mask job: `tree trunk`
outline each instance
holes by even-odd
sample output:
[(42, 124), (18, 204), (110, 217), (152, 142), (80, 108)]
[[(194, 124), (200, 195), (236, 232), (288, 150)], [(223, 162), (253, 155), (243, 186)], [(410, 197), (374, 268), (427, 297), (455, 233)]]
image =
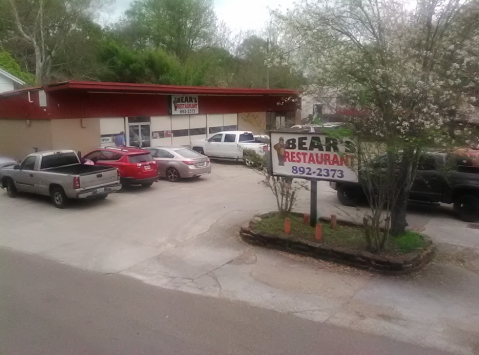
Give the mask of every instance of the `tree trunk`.
[(406, 220), (407, 210), (407, 204), (411, 187), (413, 180), (414, 151), (414, 149), (409, 148), (404, 150), (401, 161), (399, 165), (399, 170), (396, 182), (395, 183), (395, 201), (392, 201), (391, 212), (391, 225), (390, 236), (398, 236), (404, 233), (408, 224)]
[(391, 210), (391, 223), (390, 236), (398, 236), (404, 233), (407, 226), (406, 218), (407, 210), (408, 193), (405, 188), (401, 188), (395, 204), (393, 206)]
[(42, 57), (40, 49), (37, 45), (36, 43), (33, 43), (35, 51), (35, 67), (36, 85), (40, 86), (43, 85), (43, 64)]

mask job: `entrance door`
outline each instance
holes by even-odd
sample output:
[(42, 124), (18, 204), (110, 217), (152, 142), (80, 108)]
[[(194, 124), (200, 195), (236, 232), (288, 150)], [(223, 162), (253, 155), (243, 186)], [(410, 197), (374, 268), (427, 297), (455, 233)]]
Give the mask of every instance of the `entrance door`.
[(151, 128), (149, 123), (129, 123), (129, 145), (139, 147), (151, 147)]

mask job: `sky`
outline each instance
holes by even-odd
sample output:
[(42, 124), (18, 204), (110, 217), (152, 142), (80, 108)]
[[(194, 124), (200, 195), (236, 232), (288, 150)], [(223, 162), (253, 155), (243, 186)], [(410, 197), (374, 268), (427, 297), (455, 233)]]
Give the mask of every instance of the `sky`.
[[(216, 14), (219, 20), (225, 22), (230, 29), (234, 32), (251, 30), (255, 31), (259, 31), (264, 28), (266, 23), (269, 19), (269, 9), (280, 9), (285, 10), (293, 5), (294, 0), (214, 0)], [(118, 19), (121, 15), (129, 6), (134, 0), (114, 0), (113, 9), (111, 17), (111, 21)]]

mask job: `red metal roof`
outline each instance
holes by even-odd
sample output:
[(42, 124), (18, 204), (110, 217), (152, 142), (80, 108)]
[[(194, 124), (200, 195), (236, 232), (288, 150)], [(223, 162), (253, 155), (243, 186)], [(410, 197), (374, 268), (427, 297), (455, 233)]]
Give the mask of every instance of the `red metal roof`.
[[(199, 110), (199, 115), (269, 112), (279, 112), (294, 111), (300, 107), (299, 93), (293, 90), (195, 87), (140, 84), (135, 84), (70, 81), (41, 87), (23, 89), (0, 94), (0, 119), (54, 119), (153, 116), (169, 116), (169, 94), (192, 94), (199, 95), (201, 99)], [(46, 106), (40, 106), (40, 90), (45, 90), (47, 98)], [(297, 100), (288, 100), (291, 96)]]
[(287, 89), (259, 89), (237, 88), (203, 87), (166, 85), (143, 84), (131, 83), (99, 82), (73, 81), (68, 81), (59, 83), (47, 85), (42, 87), (26, 88), (1, 94), (0, 96), (12, 96), (24, 91), (34, 91), (42, 89), (48, 92), (70, 90), (78, 90), (92, 92), (136, 93), (175, 94), (215, 95), (253, 96), (261, 95), (280, 96), (298, 95), (299, 91)]

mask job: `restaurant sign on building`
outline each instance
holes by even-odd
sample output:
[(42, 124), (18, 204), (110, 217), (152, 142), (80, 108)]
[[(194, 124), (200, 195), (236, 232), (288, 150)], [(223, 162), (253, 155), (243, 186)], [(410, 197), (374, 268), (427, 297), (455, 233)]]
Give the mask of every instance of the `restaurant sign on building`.
[(187, 115), (199, 114), (199, 104), (198, 95), (172, 95), (171, 98), (172, 115), (182, 115), (189, 114)]

